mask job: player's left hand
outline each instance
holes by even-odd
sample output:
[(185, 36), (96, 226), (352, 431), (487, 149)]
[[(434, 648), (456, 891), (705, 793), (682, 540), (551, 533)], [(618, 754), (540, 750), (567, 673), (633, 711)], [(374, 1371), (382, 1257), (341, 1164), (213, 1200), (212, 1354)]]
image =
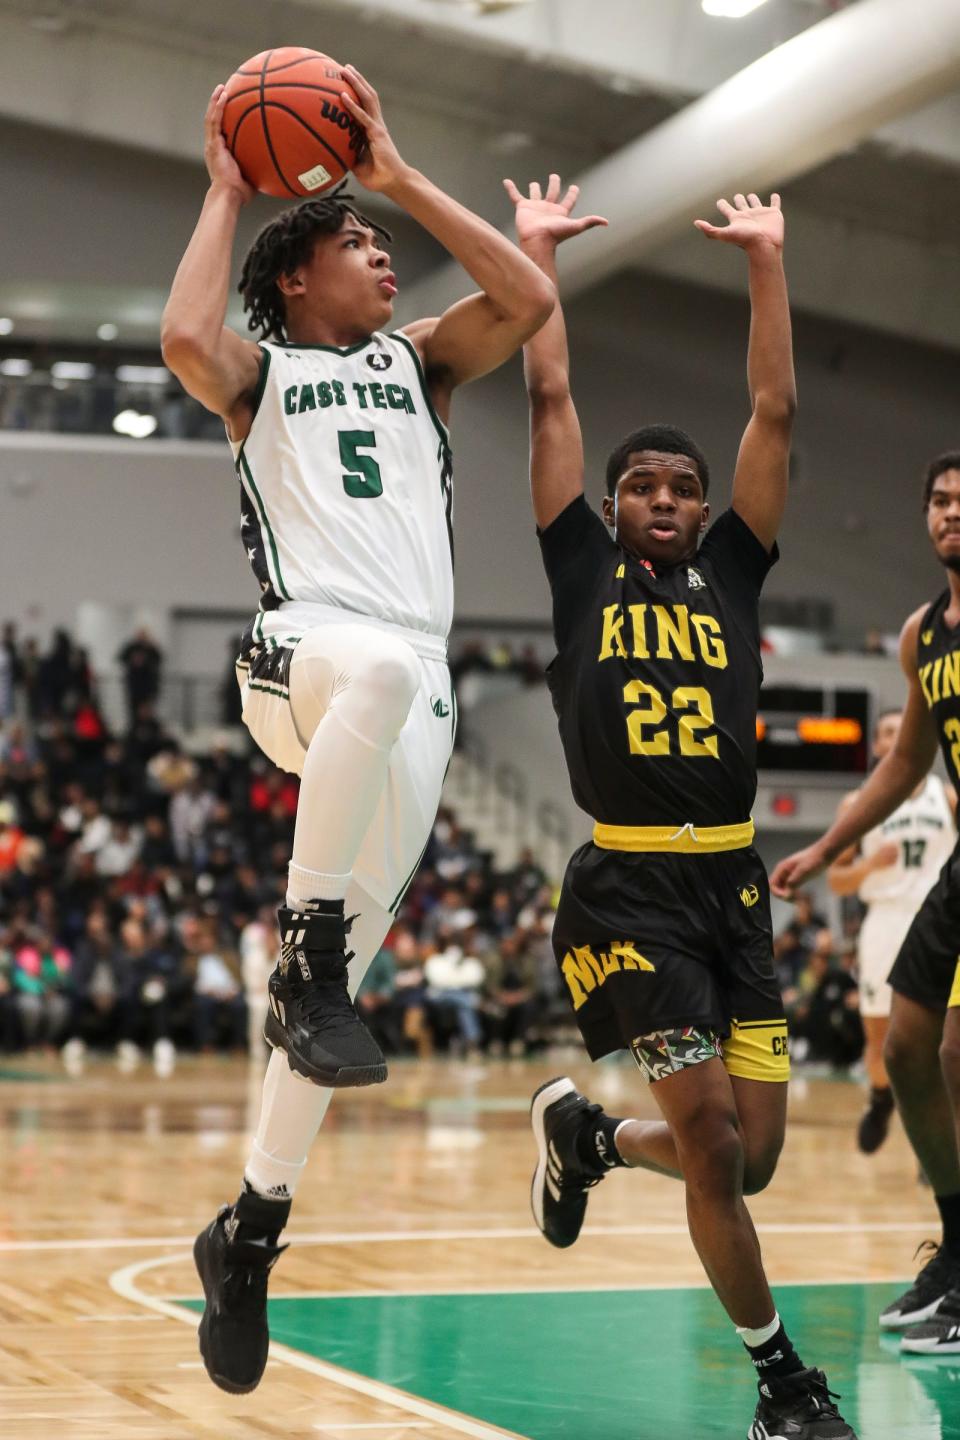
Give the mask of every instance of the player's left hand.
[(341, 92), (341, 99), (351, 115), (364, 128), (366, 143), (352, 173), (366, 189), (377, 192), (385, 191), (402, 176), (407, 168), (386, 126), (378, 93), (353, 65), (345, 65), (342, 73), (359, 99), (355, 102), (348, 92)]
[(779, 194), (773, 192), (769, 206), (764, 206), (758, 196), (752, 192), (746, 196), (736, 193), (732, 206), (726, 199), (719, 199), (716, 206), (727, 219), (728, 225), (715, 225), (700, 219), (694, 221), (695, 226), (709, 238), (735, 245), (745, 250), (768, 248), (782, 250), (784, 243), (784, 221)]
[(509, 197), (515, 206), (515, 219), (518, 241), (522, 249), (543, 242), (553, 246), (596, 226), (607, 226), (607, 220), (597, 215), (574, 218), (572, 213), (579, 195), (579, 187), (571, 184), (563, 196), (560, 175), (551, 173), (545, 196), (538, 182), (530, 182), (528, 196), (523, 195), (512, 179), (504, 179), (504, 186)]
[(805, 849), (794, 853), (779, 862), (770, 876), (770, 888), (772, 893), (783, 899), (792, 900), (797, 889), (805, 882), (824, 870), (829, 862), (818, 842), (816, 842)]

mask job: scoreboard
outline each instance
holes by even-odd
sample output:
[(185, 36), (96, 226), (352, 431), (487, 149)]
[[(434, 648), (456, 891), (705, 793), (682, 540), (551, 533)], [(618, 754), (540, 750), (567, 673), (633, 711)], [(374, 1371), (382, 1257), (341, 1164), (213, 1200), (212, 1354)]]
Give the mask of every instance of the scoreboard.
[(874, 692), (862, 687), (814, 686), (779, 683), (764, 684), (761, 691), (757, 727), (757, 763), (759, 771), (863, 776), (869, 768), (871, 731), (875, 704)]

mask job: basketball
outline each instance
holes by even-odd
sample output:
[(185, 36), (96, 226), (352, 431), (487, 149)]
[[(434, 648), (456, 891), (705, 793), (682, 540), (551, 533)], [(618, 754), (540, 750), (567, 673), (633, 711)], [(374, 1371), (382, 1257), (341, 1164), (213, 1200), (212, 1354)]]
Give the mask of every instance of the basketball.
[(341, 103), (341, 92), (355, 93), (342, 78), (342, 66), (326, 54), (300, 47), (284, 47), (262, 52), (244, 63), (230, 78), (225, 87), (228, 96), (223, 115), (223, 132), (228, 146), (247, 181), (262, 193), (281, 198), (295, 198), (319, 195), (337, 183), (356, 162), (364, 143), (364, 131)]

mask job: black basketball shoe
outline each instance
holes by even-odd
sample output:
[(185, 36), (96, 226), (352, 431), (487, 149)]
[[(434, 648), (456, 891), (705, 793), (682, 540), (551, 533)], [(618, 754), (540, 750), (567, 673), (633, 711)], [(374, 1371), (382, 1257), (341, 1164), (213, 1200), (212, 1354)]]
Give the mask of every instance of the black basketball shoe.
[(382, 1052), (360, 1018), (348, 992), (346, 938), (351, 924), (341, 916), (281, 908), (278, 912), (281, 936), (281, 957), (268, 982), (269, 1009), (264, 1028), (264, 1038), (273, 1048), (285, 1050), (291, 1070), (317, 1085), (333, 1087), (354, 1087), (381, 1083), (387, 1079), (387, 1068)]
[(558, 1248), (570, 1247), (578, 1237), (585, 1216), (588, 1190), (598, 1184), (607, 1171), (599, 1157), (595, 1166), (584, 1166), (577, 1149), (577, 1138), (585, 1123), (602, 1112), (602, 1107), (587, 1100), (566, 1076), (546, 1083), (535, 1092), (531, 1104), (531, 1121), (539, 1153), (531, 1190), (531, 1204), (536, 1224), (547, 1240)]
[(960, 1354), (960, 1287), (949, 1292), (942, 1300), (933, 1317), (906, 1330), (901, 1340), (901, 1350), (908, 1353), (941, 1355)]
[[(205, 1307), (198, 1329), (199, 1349), (208, 1375), (218, 1387), (231, 1393), (246, 1393), (256, 1388), (263, 1374), (268, 1356), (267, 1284), (270, 1271), (285, 1247), (274, 1243), (289, 1214), (290, 1204), (268, 1200), (246, 1193), (232, 1206), (222, 1207), (214, 1221), (198, 1235), (194, 1245), (194, 1261), (204, 1289)], [(257, 1232), (271, 1226), (264, 1237)]]
[(882, 1329), (899, 1330), (926, 1321), (936, 1315), (947, 1293), (960, 1287), (960, 1262), (931, 1241), (927, 1241), (917, 1250), (933, 1250), (932, 1257), (920, 1271), (913, 1285), (880, 1313), (879, 1322)]
[(870, 1101), (859, 1123), (857, 1135), (858, 1146), (862, 1153), (869, 1154), (875, 1153), (886, 1140), (895, 1106), (892, 1092), (889, 1088), (879, 1089), (874, 1088), (871, 1092)]
[(785, 1377), (769, 1375), (759, 1385), (760, 1397), (752, 1426), (748, 1433), (748, 1440), (857, 1440), (856, 1434), (839, 1413), (833, 1401), (837, 1398), (828, 1388), (824, 1372), (809, 1368)]

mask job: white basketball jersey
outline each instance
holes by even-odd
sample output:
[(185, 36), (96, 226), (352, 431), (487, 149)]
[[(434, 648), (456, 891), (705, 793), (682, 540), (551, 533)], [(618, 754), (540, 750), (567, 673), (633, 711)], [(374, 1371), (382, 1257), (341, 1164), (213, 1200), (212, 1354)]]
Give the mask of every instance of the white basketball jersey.
[(956, 832), (943, 781), (930, 774), (918, 796), (907, 800), (880, 825), (868, 832), (861, 841), (861, 853), (868, 858), (884, 844), (893, 843), (898, 847), (898, 859), (894, 864), (871, 873), (860, 887), (859, 896), (864, 903), (893, 902), (916, 909), (927, 895), (956, 842)]
[(261, 609), (278, 627), (287, 601), (335, 607), (445, 639), (453, 616), (452, 461), (448, 432), (431, 405), (418, 355), (405, 335), (378, 333), (350, 347), (262, 343), (263, 358), (251, 429), (242, 444), (232, 444), (242, 488), (242, 539), (261, 589)]

